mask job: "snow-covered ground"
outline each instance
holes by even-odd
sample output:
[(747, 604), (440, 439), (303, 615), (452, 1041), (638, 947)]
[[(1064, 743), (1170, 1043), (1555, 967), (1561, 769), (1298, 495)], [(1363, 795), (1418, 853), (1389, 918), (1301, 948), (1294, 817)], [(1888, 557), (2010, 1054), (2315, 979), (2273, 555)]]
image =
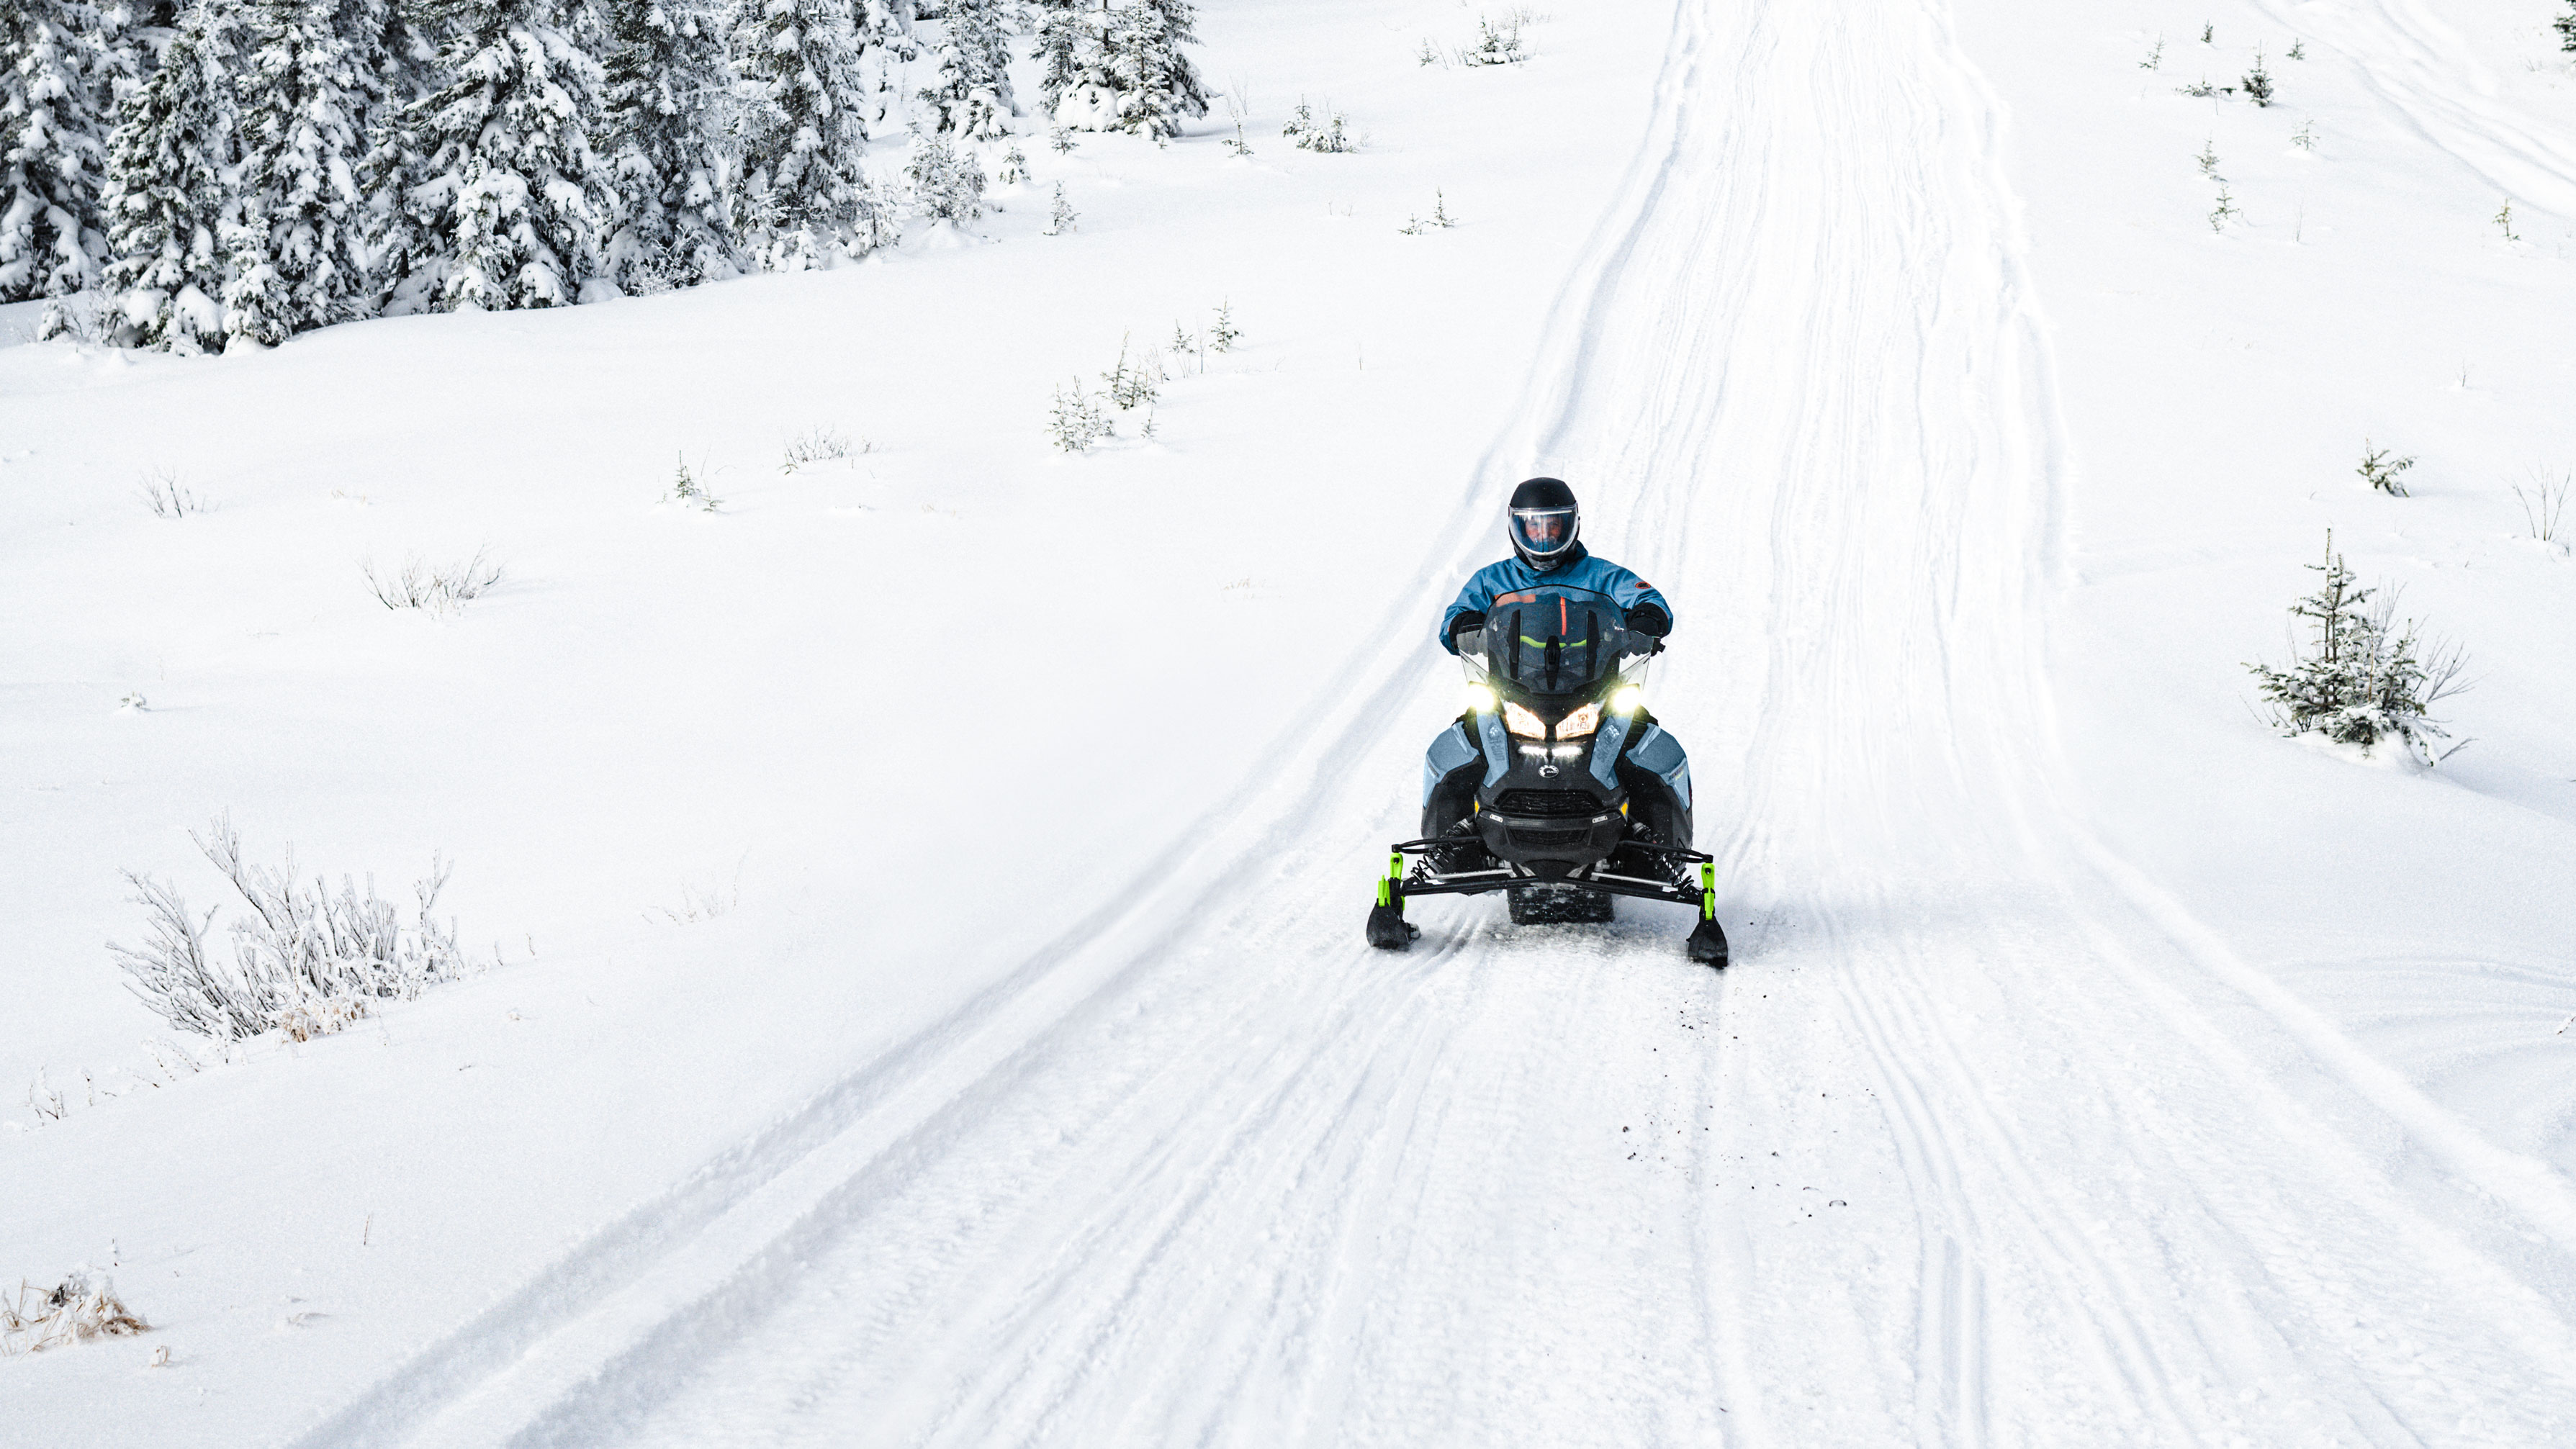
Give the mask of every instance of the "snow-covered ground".
[[(1, 1087), (43, 1078), (66, 1104), (0, 1128), (0, 1281), (105, 1271), (152, 1334), (0, 1361), (10, 1436), (48, 1444), (1529, 1443), (2566, 1443), (2576, 1414), (2576, 559), (2522, 533), (2511, 485), (2576, 468), (2564, 323), (2576, 301), (2576, 83), (2535, 0), (2273, 4), (1610, 0), (1531, 23), (1523, 67), (1421, 67), (1420, 44), (1472, 39), (1472, 8), (1215, 0), (1201, 63), (1252, 100), (1251, 159), (1228, 159), (1214, 119), (1178, 145), (1085, 137), (962, 244), (926, 236), (881, 263), (547, 313), (367, 322), (254, 355), (184, 362), (47, 345), (0, 349)], [(1367, 877), (1412, 821), (1420, 745), (1458, 703), (1429, 626), (1465, 572), (1498, 552), (1501, 490), (1538, 470), (1576, 483), (1594, 545), (1664, 588), (1681, 620), (1655, 706), (1691, 745), (1737, 964), (1715, 977), (1681, 960), (1679, 913), (1515, 931), (1492, 900), (1416, 903), (1424, 940), (1399, 958), (1360, 945)], [(100, 941), (139, 936), (122, 869), (216, 898), (186, 833), (227, 812), (256, 852), (398, 886), (443, 852), (463, 933), (501, 964), (336, 1036), (164, 1075)], [(2326, 534), (2474, 661), (2441, 769), (2359, 765), (2270, 735), (2247, 705)], [(1048, 392), (1229, 305), (1243, 346), (1170, 365), (1155, 433), (1066, 460), (1041, 435)], [(502, 584), (445, 620), (383, 610), (359, 569), (485, 551)], [(1366, 147), (1319, 157), (1275, 136), (1299, 96), (1349, 113)], [(2352, 476), (2365, 438), (2421, 459), (2401, 500)], [(786, 446), (821, 428), (873, 445), (846, 463), (781, 472)], [(2278, 104), (2175, 93), (2241, 76), (2261, 45)], [(158, 473), (218, 504), (168, 521), (134, 497)], [(725, 503), (711, 514), (660, 503), (682, 455)], [(1061, 178), (1081, 229), (1038, 235)], [(1399, 235), (1439, 197), (1460, 226)]]

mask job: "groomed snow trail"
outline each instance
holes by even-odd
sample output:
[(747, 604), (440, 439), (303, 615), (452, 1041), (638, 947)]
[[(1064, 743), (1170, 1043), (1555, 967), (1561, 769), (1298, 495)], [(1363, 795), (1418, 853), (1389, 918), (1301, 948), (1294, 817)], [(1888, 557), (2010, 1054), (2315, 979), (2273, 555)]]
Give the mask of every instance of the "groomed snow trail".
[[(2564, 1188), (2456, 1132), (2271, 996), (2093, 842), (2058, 781), (2037, 634), (2061, 467), (2042, 335), (2021, 276), (1993, 104), (1929, 7), (1841, 0), (1682, 3), (1647, 149), (1562, 313), (1531, 398), (1532, 435), (1496, 448), (1405, 610), (1317, 695), (1302, 743), (1176, 845), (1170, 868), (950, 1025), (674, 1195), (309, 1437), (307, 1443), (728, 1444), (2544, 1443), (2576, 1434), (2575, 1229)], [(1424, 939), (1404, 957), (1366, 951), (1358, 930), (1378, 846), (1409, 833), (1418, 750), (1457, 692), (1423, 640), (1456, 569), (1492, 546), (1492, 499), (1534, 456), (1583, 490), (1589, 539), (1675, 595), (1682, 623), (1656, 708), (1694, 748), (1703, 846), (1719, 851), (1740, 964), (1718, 977), (1682, 961), (1683, 913), (1630, 908), (1614, 929), (1511, 929), (1497, 901), (1418, 903)]]

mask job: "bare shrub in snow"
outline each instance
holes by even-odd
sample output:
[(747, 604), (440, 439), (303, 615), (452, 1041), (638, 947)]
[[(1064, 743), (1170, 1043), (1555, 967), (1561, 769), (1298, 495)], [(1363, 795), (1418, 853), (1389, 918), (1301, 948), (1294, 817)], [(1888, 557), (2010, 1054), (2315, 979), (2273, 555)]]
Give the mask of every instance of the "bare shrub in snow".
[(1301, 99), (1281, 133), (1297, 147), (1319, 153), (1347, 153), (1359, 150), (1360, 140), (1349, 135), (1346, 126), (1347, 117), (1326, 104), (1327, 120), (1317, 121), (1311, 107)]
[(863, 439), (854, 442), (832, 428), (817, 428), (787, 445), (781, 472), (793, 474), (805, 467), (826, 462), (846, 461), (872, 450), (872, 444)]
[(501, 566), (488, 562), (480, 549), (470, 559), (452, 565), (433, 567), (414, 556), (398, 571), (379, 577), (371, 562), (362, 563), (362, 571), (376, 597), (389, 609), (420, 609), (439, 616), (454, 612), (498, 583), (504, 574)]
[(1098, 399), (1089, 394), (1077, 375), (1069, 389), (1059, 388), (1054, 393), (1047, 427), (1050, 438), (1060, 450), (1071, 453), (1085, 452), (1115, 430)]
[(1401, 235), (1419, 235), (1432, 230), (1452, 228), (1456, 223), (1445, 211), (1445, 195), (1435, 189), (1435, 210), (1429, 217), (1415, 216), (1409, 217), (1408, 223), (1398, 229)]
[(1060, 181), (1054, 184), (1049, 225), (1042, 229), (1042, 235), (1053, 236), (1075, 229), (1079, 214), (1069, 205), (1065, 195), (1064, 184)]
[(449, 871), (442, 862), (414, 886), (416, 906), (408, 922), (395, 905), (343, 877), (336, 890), (318, 874), (308, 883), (298, 880), (291, 847), (278, 870), (245, 862), (238, 835), (228, 820), (216, 820), (207, 835), (190, 837), (249, 909), (229, 923), (231, 961), (219, 960), (207, 938), (220, 907), (197, 914), (171, 885), (128, 871), (135, 902), (145, 908), (148, 937), (140, 946), (109, 945), (136, 996), (177, 1029), (230, 1042), (283, 1027), (297, 1040), (335, 1031), (367, 1015), (375, 1001), (415, 998), (432, 985), (461, 978), (468, 971), (451, 923), (442, 927), (431, 914)]
[(915, 214), (934, 221), (970, 222), (981, 217), (987, 179), (981, 166), (971, 154), (962, 153), (944, 133), (934, 132), (918, 136), (904, 173), (909, 185), (909, 198)]
[(2364, 455), (2355, 472), (2374, 489), (2400, 498), (2410, 496), (2401, 476), (2413, 467), (2417, 460), (2413, 457), (2392, 457), (2388, 451), (2375, 448), (2366, 438)]
[(2270, 723), (2285, 736), (2313, 735), (2369, 751), (2391, 736), (2428, 764), (2436, 762), (2431, 743), (2448, 736), (2428, 714), (2437, 702), (2463, 690), (2464, 657), (2455, 646), (2426, 643), (2411, 620), (2400, 629), (2393, 624), (2394, 594), (2372, 607), (2375, 590), (2358, 587), (2355, 576), (2332, 547), (2329, 533), (2325, 563), (2305, 566), (2325, 577), (2318, 591), (2291, 606), (2292, 618), (2307, 621), (2310, 637), (2303, 643), (2294, 638), (2289, 666), (2278, 669), (2259, 663), (2247, 664), (2271, 710)]
[(32, 1352), (100, 1337), (134, 1335), (149, 1331), (150, 1326), (122, 1303), (108, 1280), (93, 1286), (85, 1274), (73, 1273), (52, 1289), (37, 1289), (23, 1279), (12, 1301), (0, 1301), (0, 1357)]
[(139, 490), (139, 496), (154, 516), (166, 519), (176, 519), (211, 511), (212, 505), (204, 496), (182, 486), (173, 472), (162, 470), (146, 476)]
[(2553, 543), (2557, 540), (2571, 485), (2576, 479), (2566, 474), (2554, 479), (2544, 474), (2535, 473), (2532, 487), (2528, 491), (2521, 485), (2514, 485), (2513, 490), (2525, 513), (2527, 536), (2538, 542)]

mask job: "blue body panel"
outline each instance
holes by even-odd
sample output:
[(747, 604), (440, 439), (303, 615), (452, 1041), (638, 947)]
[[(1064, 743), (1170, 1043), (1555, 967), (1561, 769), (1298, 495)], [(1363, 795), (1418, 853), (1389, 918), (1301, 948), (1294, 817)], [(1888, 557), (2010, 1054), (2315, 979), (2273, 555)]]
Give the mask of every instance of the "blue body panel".
[(1687, 756), (1680, 743), (1658, 724), (1649, 726), (1646, 734), (1629, 756), (1632, 763), (1655, 774), (1672, 788), (1684, 809), (1692, 808), (1692, 795)]
[(1469, 737), (1464, 723), (1454, 723), (1436, 737), (1426, 755), (1423, 784), (1423, 803), (1427, 806), (1438, 783), (1450, 773), (1477, 758), (1482, 751)]

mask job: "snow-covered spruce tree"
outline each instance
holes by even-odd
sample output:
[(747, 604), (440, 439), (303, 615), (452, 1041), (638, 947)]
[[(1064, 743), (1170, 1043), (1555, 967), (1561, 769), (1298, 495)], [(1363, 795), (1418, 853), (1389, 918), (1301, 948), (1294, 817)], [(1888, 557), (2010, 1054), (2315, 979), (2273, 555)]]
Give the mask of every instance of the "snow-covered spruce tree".
[(226, 335), (273, 347), (292, 335), (366, 315), (371, 290), (361, 242), (366, 220), (355, 177), (365, 152), (359, 121), (368, 97), (360, 85), (336, 0), (250, 0), (244, 10), (240, 51), (238, 211), (224, 231), (232, 274), (223, 294)]
[(1182, 47), (1195, 42), (1192, 0), (1123, 0), (1111, 12), (1106, 48), (1109, 74), (1116, 93), (1117, 128), (1137, 135), (1179, 137), (1183, 120), (1206, 116), (1210, 105), (1195, 66)]
[(0, 303), (61, 296), (94, 284), (106, 246), (99, 219), (109, 99), (110, 52), (99, 42), (104, 21), (89, 0), (0, 0)]
[(1040, 104), (1050, 120), (1067, 93), (1096, 71), (1102, 46), (1102, 29), (1096, 18), (1100, 11), (1088, 0), (1034, 0), (1039, 15), (1033, 56), (1040, 70)]
[(695, 0), (606, 0), (606, 19), (611, 47), (605, 65), (608, 153), (620, 209), (607, 247), (613, 275), (626, 290), (650, 290), (731, 276), (740, 270), (733, 214), (733, 169), (728, 149), (731, 81), (718, 17)]
[(233, 210), (234, 100), (230, 77), (235, 62), (233, 10), (225, 0), (199, 0), (183, 18), (151, 77), (127, 94), (110, 141), (102, 206), (110, 254), (102, 277), (112, 310), (103, 320), (115, 341), (189, 354), (220, 350), (224, 344), (221, 303), (228, 271), (222, 231)]
[(1205, 115), (1209, 106), (1203, 86), (1182, 45), (1193, 41), (1194, 6), (1187, 0), (1109, 0), (1104, 9), (1081, 11), (1078, 22), (1090, 32), (1071, 52), (1075, 73), (1050, 106), (1057, 122), (1073, 130), (1122, 131), (1161, 138), (1180, 135), (1182, 119)]
[(729, 38), (738, 84), (742, 187), (739, 228), (747, 250), (761, 267), (776, 271), (826, 265), (869, 249), (877, 230), (876, 199), (865, 181), (861, 163), (867, 140), (861, 109), (864, 94), (852, 8), (847, 0), (735, 0)]
[(570, 304), (599, 272), (607, 198), (605, 169), (593, 154), (590, 137), (599, 117), (599, 67), (576, 33), (582, 19), (559, 0), (432, 0), (434, 17), (445, 22), (439, 58), (440, 86), (403, 109), (380, 151), (395, 153), (377, 172), (396, 179), (393, 213), (380, 231), (380, 281), (391, 287), (386, 310), (520, 309)]
[(913, 214), (930, 220), (962, 223), (977, 219), (982, 213), (986, 177), (975, 157), (961, 152), (944, 134), (932, 132), (917, 135), (904, 174), (909, 184)]
[(1004, 0), (943, 0), (935, 14), (921, 17), (937, 26), (927, 45), (934, 69), (932, 82), (918, 91), (918, 98), (936, 113), (935, 129), (974, 140), (997, 140), (1008, 136), (1010, 119), (1018, 113), (1008, 70), (1010, 58)]
[(2425, 653), (2413, 626), (2393, 629), (2390, 606), (2368, 607), (2376, 591), (2358, 586), (2355, 576), (2328, 540), (2325, 563), (2305, 566), (2324, 577), (2318, 592), (2291, 606), (2292, 617), (2307, 622), (2310, 637), (2284, 670), (2257, 663), (2249, 664), (2279, 732), (2292, 737), (2312, 734), (2367, 751), (2392, 736), (2407, 750), (2430, 764), (2432, 742), (2447, 735), (2427, 714), (2437, 701), (2459, 691), (2463, 660), (2454, 648), (2436, 647)]
[(2569, 0), (2569, 13), (2558, 18), (2552, 22), (2553, 26), (2562, 36), (2562, 51), (2576, 53), (2576, 0)]

